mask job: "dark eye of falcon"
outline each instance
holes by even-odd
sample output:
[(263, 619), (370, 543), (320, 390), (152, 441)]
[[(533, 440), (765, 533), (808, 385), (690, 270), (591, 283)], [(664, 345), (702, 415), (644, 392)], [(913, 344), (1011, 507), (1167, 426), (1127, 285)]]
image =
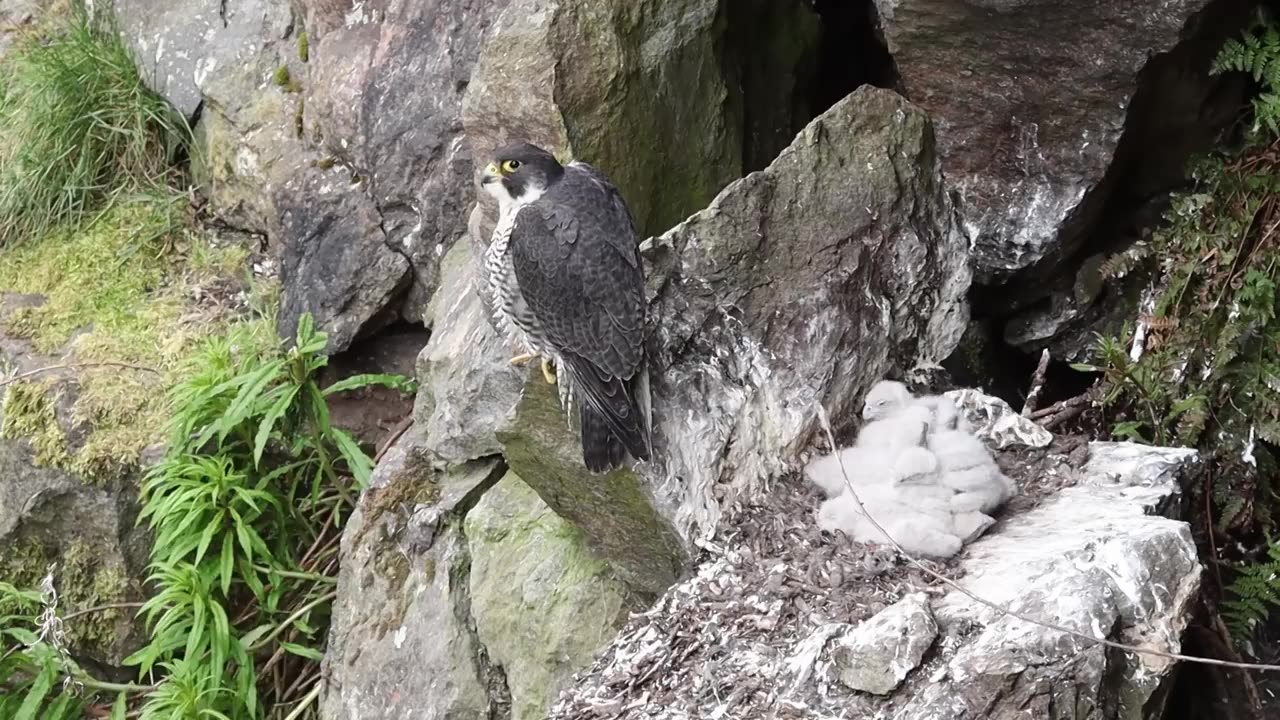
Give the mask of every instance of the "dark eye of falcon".
[(516, 160), (508, 160), (503, 162), (502, 169), (508, 173), (516, 171), (521, 165), (520, 161)]

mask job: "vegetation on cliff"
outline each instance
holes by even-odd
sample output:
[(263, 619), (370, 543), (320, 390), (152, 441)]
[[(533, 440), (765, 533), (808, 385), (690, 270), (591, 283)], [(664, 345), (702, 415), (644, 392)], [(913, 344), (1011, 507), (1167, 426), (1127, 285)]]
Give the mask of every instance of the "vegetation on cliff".
[(1200, 447), (1211, 469), (1203, 490), (1213, 508), (1214, 523), (1207, 530), (1211, 553), (1229, 538), (1249, 539), (1242, 546), (1261, 547), (1260, 557), (1240, 556), (1226, 582), (1222, 609), (1234, 636), (1247, 640), (1280, 601), (1280, 547), (1268, 541), (1280, 515), (1275, 481), (1280, 440), (1280, 324), (1276, 294), (1280, 281), (1280, 28), (1265, 23), (1221, 50), (1211, 72), (1246, 71), (1257, 84), (1248, 125), (1239, 128), (1232, 145), (1196, 160), (1191, 167), (1192, 188), (1173, 197), (1162, 226), (1148, 239), (1106, 261), (1102, 272), (1113, 278), (1137, 271), (1152, 278), (1139, 319), (1118, 336), (1099, 337), (1095, 347), (1096, 364), (1079, 368), (1100, 371), (1103, 412), (1111, 433), (1117, 438)]
[[(0, 297), (39, 298), (0, 312), (0, 335), (19, 342), (46, 366), (4, 382), (0, 437), (31, 442), (37, 464), (72, 471), (87, 483), (132, 483), (146, 447), (165, 448), (141, 480), (141, 523), (153, 532), (144, 606), (115, 603), (114, 586), (129, 580), (85, 572), (83, 587), (73, 582), (79, 558), (31, 545), (27, 565), (0, 564), (0, 716), (22, 720), (85, 717), (214, 718), (302, 717), (312, 713), (337, 568), (337, 539), (373, 462), (353, 437), (330, 422), (326, 399), (335, 393), (377, 384), (409, 389), (404, 378), (363, 374), (320, 388), (326, 340), (305, 315), (294, 338), (276, 338), (273, 287), (247, 274), (249, 251), (238, 242), (220, 240), (198, 227), (187, 199), (184, 164), (190, 134), (184, 120), (144, 85), (122, 40), (110, 25), (75, 5), (58, 24), (43, 24), (0, 64)], [(107, 681), (75, 653), (94, 628), (137, 611), (150, 640), (124, 662), (137, 673), (132, 682)], [(72, 386), (69, 418), (60, 412), (65, 388)]]

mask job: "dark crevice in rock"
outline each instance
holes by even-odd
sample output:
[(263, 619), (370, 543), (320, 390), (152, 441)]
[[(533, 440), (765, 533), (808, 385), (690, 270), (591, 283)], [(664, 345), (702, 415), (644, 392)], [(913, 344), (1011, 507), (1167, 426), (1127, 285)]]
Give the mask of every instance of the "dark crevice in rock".
[(512, 698), (505, 672), (502, 667), (491, 660), (488, 650), (480, 638), (472, 608), (470, 588), (471, 556), (465, 532), (465, 515), (508, 473), (506, 463), (500, 460), (485, 481), (476, 485), (458, 501), (451, 513), (450, 522), (456, 526), (463, 539), (459, 546), (463, 554), (451, 565), (450, 589), (452, 610), (459, 626), (465, 628), (469, 638), (469, 645), (475, 649), (472, 661), (476, 676), (484, 687), (489, 703), (487, 720), (510, 720), (512, 711)]
[[(420, 325), (397, 321), (382, 327), (378, 334), (357, 340), (347, 349), (331, 356), (329, 363), (322, 371), (319, 379), (322, 387), (358, 374), (391, 374), (414, 377), (416, 358), (429, 339), (429, 333)], [(377, 385), (329, 396), (328, 403), (333, 423), (352, 432), (359, 442), (369, 447), (381, 447), (387, 437), (396, 430), (399, 423), (411, 415), (414, 401), (413, 395), (391, 388)]]
[(885, 44), (874, 0), (734, 0), (723, 5), (725, 28), (722, 52), (724, 77), (732, 91), (729, 103), (741, 103), (738, 110), (729, 114), (741, 117), (743, 174), (764, 169), (810, 121), (864, 84), (893, 89), (899, 85), (898, 73)]
[[(1232, 75), (1208, 77), (1206, 71), (1224, 41), (1246, 28), (1258, 4), (1252, 0), (1216, 0), (1186, 22), (1180, 43), (1171, 51), (1151, 57), (1138, 75), (1137, 88), (1127, 108), (1124, 130), (1106, 174), (1059, 227), (1057, 239), (1042, 259), (1010, 278), (987, 285), (975, 285), (971, 294), (973, 320), (990, 346), (980, 353), (999, 364), (972, 365), (967, 359), (952, 356), (949, 366), (983, 367), (992, 392), (1009, 401), (1020, 400), (1041, 348), (1049, 347), (1055, 359), (1053, 375), (1065, 379), (1077, 376), (1065, 363), (1084, 359), (1096, 331), (1115, 334), (1134, 313), (1145, 279), (1132, 275), (1121, 281), (1104, 279), (1098, 272), (1102, 261), (1147, 236), (1160, 222), (1171, 193), (1187, 187), (1187, 162), (1212, 148), (1237, 121), (1245, 100), (1243, 78)], [(1049, 384), (1049, 394), (1060, 397), (1070, 394), (1071, 390)]]
[(433, 283), (433, 279), (425, 276), (416, 263), (408, 245), (415, 237), (414, 229), (421, 226), (420, 213), (408, 203), (400, 202), (393, 202), (385, 205), (375, 204), (385, 245), (392, 251), (403, 257), (408, 266), (408, 282), (402, 290), (389, 301), (387, 309), (393, 309), (402, 318), (408, 317), (399, 310), (409, 299), (415, 287), (430, 287)]
[(504, 458), (500, 456), (491, 456), (471, 461), (475, 463), (481, 463), (492, 459), (495, 463), (493, 468), (483, 482), (478, 483), (455, 503), (451, 511), (460, 525), (464, 517), (478, 504), (482, 497), (507, 475), (509, 468)]
[(742, 124), (742, 157), (744, 174), (765, 168), (818, 112), (811, 104), (818, 67), (819, 19), (805, 0), (730, 0), (721, 6), (725, 17), (724, 46), (722, 52), (724, 78), (731, 90), (730, 102), (742, 105), (730, 115), (740, 115)]
[(816, 116), (862, 85), (868, 85), (889, 89), (899, 89), (900, 79), (895, 63), (886, 45), (881, 28), (879, 15), (874, 0), (815, 0), (814, 7), (821, 20), (821, 30), (818, 57), (818, 72), (810, 102)]

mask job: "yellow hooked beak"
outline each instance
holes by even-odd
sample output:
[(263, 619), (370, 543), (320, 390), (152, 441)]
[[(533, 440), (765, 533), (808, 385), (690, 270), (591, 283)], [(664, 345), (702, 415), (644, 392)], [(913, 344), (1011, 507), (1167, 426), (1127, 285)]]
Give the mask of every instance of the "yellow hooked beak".
[(496, 164), (491, 162), (485, 168), (481, 180), (481, 185), (485, 185), (490, 183), (499, 181), (502, 176)]

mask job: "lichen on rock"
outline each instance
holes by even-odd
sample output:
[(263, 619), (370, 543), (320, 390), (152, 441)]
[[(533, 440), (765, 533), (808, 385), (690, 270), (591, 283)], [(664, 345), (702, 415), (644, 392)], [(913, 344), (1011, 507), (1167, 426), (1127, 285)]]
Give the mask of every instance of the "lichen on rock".
[(502, 667), (511, 693), (511, 720), (543, 720), (551, 701), (576, 672), (588, 666), (595, 653), (609, 641), (626, 616), (626, 610), (634, 599), (606, 564), (591, 552), (582, 531), (558, 516), (517, 475), (509, 473), (466, 515), (465, 530), (471, 558), (470, 595), (479, 640), (486, 646), (491, 661)]

